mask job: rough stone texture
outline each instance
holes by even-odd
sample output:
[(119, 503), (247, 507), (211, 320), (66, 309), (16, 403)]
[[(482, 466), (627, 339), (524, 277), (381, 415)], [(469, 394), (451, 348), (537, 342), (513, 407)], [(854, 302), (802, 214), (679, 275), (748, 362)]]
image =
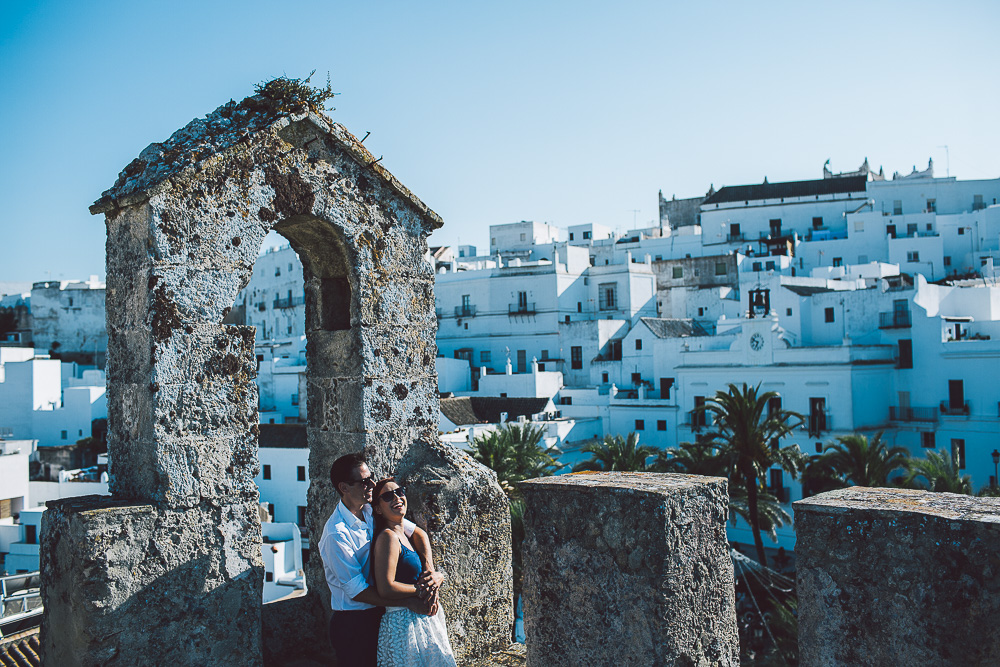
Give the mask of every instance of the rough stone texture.
[[(429, 528), (441, 567), (450, 575), (444, 593), (452, 641), (461, 662), (508, 646), (513, 625), (509, 517), (503, 494), (490, 471), (438, 443), (433, 270), (425, 259), (427, 237), (442, 221), (400, 183), (344, 128), (311, 109), (257, 96), (225, 105), (144, 151), (90, 210), (107, 216), (107, 293), (109, 444), (113, 496), (146, 503), (152, 525), (172, 525), (178, 539), (210, 529), (207, 521), (224, 508), (257, 502), (257, 399), (252, 328), (220, 324), (249, 278), (265, 235), (273, 229), (286, 236), (302, 261), (306, 296), (308, 436), (310, 451), (309, 529), (317, 538), (338, 499), (328, 480), (330, 463), (342, 454), (365, 450), (377, 477), (395, 472), (411, 487), (416, 520)], [(263, 635), (260, 622), (261, 574), (246, 585), (243, 572), (224, 569), (211, 594), (242, 608), (254, 604), (258, 614), (239, 635), (240, 643), (221, 653), (210, 639), (187, 645), (192, 663), (224, 665), (329, 661), (326, 628), (329, 594), (318, 556), (306, 566), (310, 595), (266, 612)], [(85, 571), (71, 559), (46, 558), (43, 578), (53, 589), (45, 621), (94, 626), (72, 646), (82, 663), (100, 663), (114, 615), (98, 616), (54, 593), (66, 582), (88, 580), (115, 590), (117, 608), (129, 607), (137, 625), (162, 627), (183, 642), (187, 636), (205, 637), (205, 625), (228, 627), (226, 615), (183, 615), (173, 603), (175, 588), (129, 579), (119, 586), (103, 560)], [(124, 528), (132, 515), (105, 515), (112, 549), (134, 554), (149, 580), (174, 581), (175, 573), (199, 566), (198, 553), (165, 561), (146, 536)], [(70, 503), (53, 516), (51, 547), (67, 529), (92, 522)], [(136, 649), (134, 664), (160, 661), (161, 656)], [(247, 535), (260, 546), (257, 525)]]
[(532, 480), (519, 484), (526, 503), (525, 522), (523, 603), (528, 665), (739, 665), (739, 650), (735, 609), (734, 574), (726, 536), (728, 499), (726, 479), (687, 475), (618, 472), (576, 474)]
[(220, 506), (214, 509), (171, 509), (95, 496), (50, 501), (43, 517), (40, 553), (44, 577), (42, 591), (46, 615), (41, 631), (45, 664), (63, 667), (99, 665), (177, 665), (234, 664), (232, 656), (240, 656), (243, 665), (260, 664), (259, 648), (246, 645), (259, 635), (262, 567), (258, 510), (254, 503)]
[(854, 487), (818, 495), (795, 503), (795, 513), (800, 665), (806, 666), (851, 665), (1000, 665), (1000, 499), (910, 490)]

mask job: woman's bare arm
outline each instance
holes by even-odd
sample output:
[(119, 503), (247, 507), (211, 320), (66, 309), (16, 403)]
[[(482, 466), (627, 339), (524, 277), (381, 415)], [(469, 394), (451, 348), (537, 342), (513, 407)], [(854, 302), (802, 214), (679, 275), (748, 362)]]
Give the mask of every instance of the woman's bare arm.
[(429, 593), (433, 593), (437, 591), (444, 579), (444, 573), (435, 571), (429, 535), (418, 526), (411, 537), (411, 541), (416, 552), (423, 558), (424, 569), (419, 578), (417, 584), (418, 593), (423, 597)]
[(399, 540), (388, 531), (383, 531), (376, 539), (374, 546), (375, 581), (378, 594), (383, 598), (396, 600), (416, 596), (417, 592), (416, 586), (395, 581), (395, 573), (401, 549)]

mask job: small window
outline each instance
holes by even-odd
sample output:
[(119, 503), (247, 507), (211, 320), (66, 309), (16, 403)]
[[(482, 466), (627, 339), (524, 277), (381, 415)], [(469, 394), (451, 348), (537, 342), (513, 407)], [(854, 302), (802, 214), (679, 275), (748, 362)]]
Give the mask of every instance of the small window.
[(570, 396), (561, 396), (560, 399), (559, 403), (562, 405), (572, 405), (572, 397)]
[(578, 302), (577, 305), (577, 311), (578, 313), (582, 313), (582, 302)]
[(602, 383), (606, 385), (609, 381), (609, 373), (607, 372), (603, 372), (602, 375)]
[(812, 217), (812, 229), (820, 229), (823, 225), (823, 217)]
[(297, 481), (306, 481), (306, 470), (305, 466), (297, 466)]
[(958, 235), (964, 235), (965, 233), (965, 228), (963, 227), (959, 227), (958, 230)]
[(786, 308), (786, 316), (792, 316), (793, 312), (793, 309), (791, 308)]
[(715, 275), (727, 275), (727, 267), (725, 262), (715, 262)]
[(520, 236), (520, 241), (525, 241), (526, 239), (526, 235), (525, 233), (521, 233)]
[(642, 350), (642, 339), (636, 339), (635, 342), (635, 349), (638, 350)]
[(919, 251), (907, 251), (907, 262), (911, 263), (915, 263), (920, 261), (919, 256)]
[(566, 315), (564, 319), (565, 324), (569, 324), (571, 320), (569, 315)]
[(79, 429), (78, 431), (78, 435), (81, 436), (83, 435), (83, 433), (82, 429)]
[(913, 368), (912, 351), (912, 339), (902, 339), (898, 341), (898, 366), (902, 369), (909, 369)]
[(569, 235), (569, 240), (572, 241), (574, 240), (574, 233), (570, 232)]
[(935, 446), (935, 436), (934, 432), (921, 432), (921, 448), (933, 449)]
[(927, 201), (926, 208), (927, 212), (932, 213), (936, 213), (936, 199), (928, 198)]
[(957, 463), (957, 467), (961, 470), (966, 468), (965, 445), (965, 439), (951, 439), (951, 451), (952, 457)]
[(894, 200), (893, 205), (893, 215), (902, 215), (902, 200)]
[(704, 316), (704, 311), (705, 311), (704, 307), (699, 307), (698, 310), (698, 315), (699, 317)]
[(306, 526), (306, 514), (307, 506), (297, 506), (297, 524), (301, 527)]
[(907, 223), (907, 235), (912, 236), (917, 235), (918, 227), (916, 223)]
[(266, 571), (265, 574), (265, 582), (273, 582), (274, 578), (274, 574), (270, 571)]
[(25, 524), (25, 544), (37, 544), (37, 529), (35, 525), (31, 524)]
[(818, 453), (822, 453), (823, 451), (823, 443), (821, 442), (816, 442), (815, 445), (815, 452)]
[(63, 440), (67, 440), (68, 438), (68, 433), (66, 430), (62, 430), (61, 433), (61, 439)]
[(467, 322), (465, 323), (463, 323), (464, 330), (468, 330), (469, 326)]
[(759, 272), (761, 271), (763, 267), (761, 262), (759, 261), (755, 261), (752, 265), (752, 270), (755, 272)]
[(946, 267), (950, 267), (952, 263), (952, 259), (951, 256), (944, 256), (943, 259), (943, 265)]
[(775, 270), (775, 262), (773, 261), (767, 261), (765, 265), (766, 270), (771, 271)]
[(583, 235), (583, 239), (586, 240), (591, 239), (591, 232), (589, 231), (585, 231), (581, 234)]
[(281, 273), (280, 266), (275, 268), (275, 276), (277, 277), (281, 275)]
[(480, 352), (480, 363), (491, 363), (491, 351), (484, 350)]
[(679, 266), (673, 266), (672, 269), (672, 279), (681, 279), (683, 276), (683, 267)]
[(856, 232), (860, 232), (864, 231), (864, 221), (862, 220), (855, 220), (854, 223), (854, 231)]
[(825, 314), (825, 322), (830, 323), (834, 322), (834, 307), (827, 307), (824, 312)]
[(571, 346), (571, 368), (575, 370), (582, 369), (582, 346)]
[(666, 420), (657, 420), (657, 430), (660, 431), (666, 431), (667, 429), (666, 424)]
[(291, 405), (294, 406), (298, 406), (299, 404), (299, 395), (300, 394), (296, 393), (291, 395)]
[(271, 480), (271, 465), (265, 464), (263, 466), (263, 470), (262, 475), (264, 480)]
[(631, 379), (632, 385), (637, 387), (642, 384), (641, 373), (631, 373)]
[(843, 258), (841, 257), (834, 257), (832, 261), (832, 266), (835, 267), (841, 267), (843, 264)]
[(640, 419), (636, 419), (635, 422), (635, 430), (638, 431), (643, 431), (644, 429), (644, 420)]
[(494, 238), (493, 236), (491, 239), (491, 244), (492, 246), (496, 246), (497, 245), (495, 236)]

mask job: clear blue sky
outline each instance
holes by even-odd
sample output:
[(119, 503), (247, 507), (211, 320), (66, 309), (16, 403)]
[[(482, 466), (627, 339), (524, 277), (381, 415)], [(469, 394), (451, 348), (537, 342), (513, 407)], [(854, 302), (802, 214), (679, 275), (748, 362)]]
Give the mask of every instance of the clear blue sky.
[(0, 203), (0, 281), (83, 278), (104, 272), (104, 216), (90, 216), (87, 208), (142, 149), (230, 99), (251, 95), (254, 84), (277, 75), (331, 77), (337, 96), (331, 115), (359, 136), (372, 132), (366, 144), (386, 166), (446, 221), (431, 243), (488, 245), (488, 225), (527, 219), (565, 225), (595, 222), (624, 229), (655, 219), (658, 190), (686, 198), (723, 185), (818, 178), (826, 158), (836, 172), (856, 168), (865, 157), (888, 173), (925, 167), (930, 155), (944, 176), (949, 145), (951, 174), (963, 179), (1000, 177), (1000, 39), (1000, 2), (618, 2), (331, 2), (59, 2), (6, 0), (0, 4)]

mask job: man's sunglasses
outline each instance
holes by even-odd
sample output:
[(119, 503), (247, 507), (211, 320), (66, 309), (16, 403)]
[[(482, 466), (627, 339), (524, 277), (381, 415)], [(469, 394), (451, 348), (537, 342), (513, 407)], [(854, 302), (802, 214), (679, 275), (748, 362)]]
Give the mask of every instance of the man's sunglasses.
[(374, 489), (375, 485), (376, 485), (371, 476), (369, 476), (359, 480), (352, 480), (345, 483), (350, 485), (363, 484), (365, 488), (370, 489)]
[(405, 491), (401, 486), (393, 490), (386, 491), (379, 495), (379, 500), (386, 502), (391, 502), (395, 496), (400, 499), (405, 499), (406, 496)]

